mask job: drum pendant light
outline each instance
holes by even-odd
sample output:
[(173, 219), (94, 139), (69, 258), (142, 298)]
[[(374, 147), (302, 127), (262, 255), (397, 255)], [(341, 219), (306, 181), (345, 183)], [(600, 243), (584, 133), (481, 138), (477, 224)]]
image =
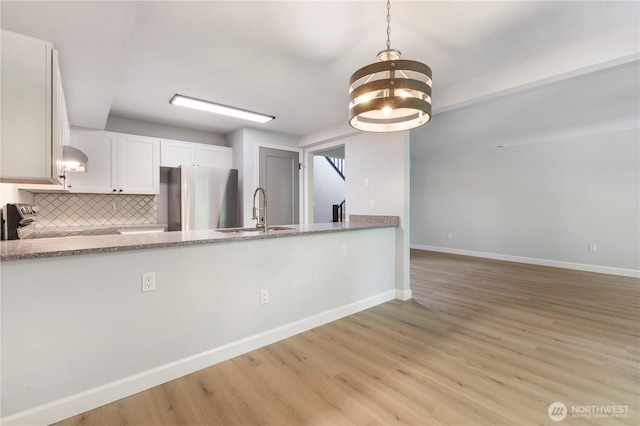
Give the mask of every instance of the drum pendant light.
[(403, 60), (399, 51), (390, 48), (390, 1), (387, 0), (387, 34), (386, 49), (378, 53), (377, 62), (366, 66), (357, 71), (351, 76), (349, 89), (350, 99), (349, 111), (350, 117), (349, 124), (356, 129), (369, 132), (390, 132), (408, 130), (426, 124), (431, 118), (431, 97), (432, 73), (430, 67), (417, 61)]

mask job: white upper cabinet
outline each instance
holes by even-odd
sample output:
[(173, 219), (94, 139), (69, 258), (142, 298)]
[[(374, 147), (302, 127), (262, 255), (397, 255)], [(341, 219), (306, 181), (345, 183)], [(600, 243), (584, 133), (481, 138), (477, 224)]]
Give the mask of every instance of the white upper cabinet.
[(160, 143), (158, 139), (148, 137), (128, 135), (118, 135), (117, 162), (117, 184), (113, 188), (117, 188), (117, 192), (132, 194), (159, 194), (160, 174)]
[(68, 172), (66, 185), (69, 191), (79, 193), (149, 194), (158, 194), (160, 182), (159, 175), (160, 153), (160, 144), (158, 139), (147, 137), (122, 134), (104, 131), (89, 131), (72, 129), (71, 134), (71, 144), (85, 153), (89, 159), (86, 172)]
[(53, 76), (52, 81), (54, 86), (52, 91), (53, 97), (53, 146), (54, 158), (58, 158), (55, 163), (56, 171), (56, 176), (62, 176), (63, 172), (62, 168), (63, 150), (63, 145), (70, 145), (70, 125), (68, 117), (66, 102), (64, 91), (62, 84), (62, 78), (59, 70), (58, 57), (58, 53), (55, 49), (53, 52)]
[(59, 101), (61, 86), (54, 49), (50, 43), (2, 30), (0, 39), (1, 115), (0, 181), (19, 183), (60, 183), (60, 172), (62, 153), (62, 141), (59, 137), (59, 118), (67, 113), (59, 110), (64, 104)]
[(212, 145), (169, 140), (161, 140), (161, 165), (164, 167), (176, 167), (180, 165), (195, 165), (217, 167), (228, 168), (232, 168), (232, 149), (227, 147)]
[(161, 166), (166, 167), (176, 167), (183, 164), (190, 165), (195, 164), (195, 144), (191, 143), (168, 140), (161, 140)]
[(230, 148), (212, 145), (196, 144), (196, 164), (202, 166), (231, 168), (232, 164), (232, 149)]
[(117, 142), (117, 134), (109, 132), (91, 131), (78, 131), (72, 128), (71, 133), (71, 145), (85, 153), (89, 159), (86, 166), (86, 172), (67, 172), (66, 186), (71, 192), (100, 193), (110, 193), (117, 187), (116, 173), (113, 162), (116, 156)]

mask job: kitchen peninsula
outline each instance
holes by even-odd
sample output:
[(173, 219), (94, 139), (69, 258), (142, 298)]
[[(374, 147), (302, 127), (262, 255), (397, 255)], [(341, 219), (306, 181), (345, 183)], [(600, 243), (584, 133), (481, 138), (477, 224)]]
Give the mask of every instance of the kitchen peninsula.
[[(127, 235), (105, 235), (2, 242), (2, 353), (3, 423), (49, 423), (88, 410), (391, 299), (396, 298), (396, 232), (400, 218), (393, 216), (357, 216), (342, 224), (291, 225), (289, 229), (266, 232), (220, 232), (215, 230)], [(141, 274), (155, 272), (156, 291), (142, 292)], [(261, 290), (267, 290), (267, 303), (261, 300)]]
[(137, 233), (121, 238), (120, 233), (88, 236), (80, 236), (80, 238), (64, 238), (60, 239), (42, 238), (6, 241), (0, 242), (0, 261), (7, 261), (86, 254), (92, 254), (122, 251), (206, 244), (285, 237), (289, 236), (317, 234), (386, 227), (399, 225), (399, 218), (395, 217), (356, 216), (356, 221), (303, 225), (291, 225), (264, 232), (258, 229), (241, 228), (236, 231), (224, 230), (202, 230), (179, 232), (159, 233)]

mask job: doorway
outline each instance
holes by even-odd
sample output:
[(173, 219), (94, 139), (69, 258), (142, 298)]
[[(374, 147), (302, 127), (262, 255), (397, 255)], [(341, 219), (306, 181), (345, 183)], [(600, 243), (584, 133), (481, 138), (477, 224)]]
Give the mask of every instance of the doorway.
[(298, 152), (282, 150), (271, 148), (259, 147), (259, 184), (267, 191), (268, 225), (280, 225), (299, 224), (299, 173), (300, 165)]
[(346, 217), (345, 182), (345, 147), (342, 145), (313, 153), (313, 219), (314, 223), (320, 223), (344, 221)]

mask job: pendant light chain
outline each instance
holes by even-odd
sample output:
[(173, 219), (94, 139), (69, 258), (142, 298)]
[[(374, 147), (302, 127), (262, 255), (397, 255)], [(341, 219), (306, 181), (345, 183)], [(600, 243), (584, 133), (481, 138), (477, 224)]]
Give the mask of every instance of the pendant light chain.
[(387, 0), (387, 19), (386, 17), (387, 25), (387, 38), (386, 42), (387, 50), (390, 50), (390, 35), (391, 31), (390, 26), (390, 0)]

